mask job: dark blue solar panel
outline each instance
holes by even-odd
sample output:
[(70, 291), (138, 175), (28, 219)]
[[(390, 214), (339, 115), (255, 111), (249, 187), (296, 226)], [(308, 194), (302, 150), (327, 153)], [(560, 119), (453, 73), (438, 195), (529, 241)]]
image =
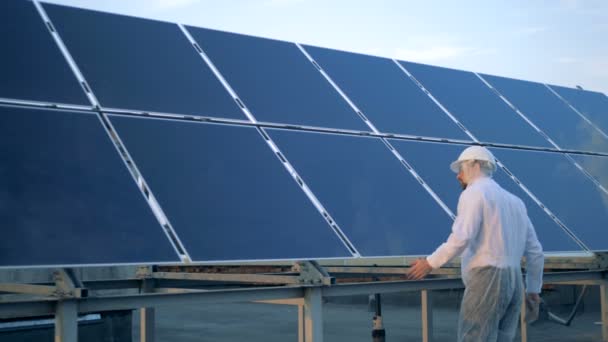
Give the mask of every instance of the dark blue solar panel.
[(608, 241), (605, 237), (608, 233), (608, 196), (599, 189), (591, 180), (586, 177), (563, 155), (554, 153), (501, 149), (493, 149), (495, 156), (507, 165), (510, 170), (582, 241), (591, 249), (596, 251), (608, 250)]
[(116, 116), (110, 116), (112, 122), (191, 256), (196, 261), (346, 257), (351, 255), (258, 133), (255, 128)]
[[(449, 164), (456, 159), (466, 146), (445, 144), (392, 140), (391, 143), (422, 177), (444, 202), (456, 213), (457, 204), (461, 191), (460, 185), (456, 179), (456, 175), (450, 170)], [(523, 200), (528, 210), (528, 214), (535, 227), (538, 237), (546, 252), (580, 251), (581, 249), (559, 225), (554, 221), (501, 169), (496, 172), (493, 177), (500, 186)]]
[(590, 151), (601, 151), (608, 152), (608, 139), (604, 138), (596, 129), (585, 121), (542, 84), (538, 83), (487, 75), (481, 75), (492, 85), (562, 148)]
[(390, 59), (369, 56), (309, 46), (304, 47), (315, 60), (329, 75), (355, 104), (380, 131), (415, 135), (462, 139), (469, 140), (462, 130)]
[(472, 72), (443, 68), (408, 62), (399, 62), (420, 82), (462, 123), (481, 141), (520, 145), (551, 147), (547, 140), (543, 137), (501, 99), (496, 95)]
[(0, 2), (0, 41), (2, 45), (2, 52), (0, 56), (0, 97), (58, 103), (64, 103), (86, 105), (90, 104), (78, 82), (32, 2), (21, 0), (6, 0)]
[(606, 188), (608, 188), (608, 157), (601, 156), (585, 155), (576, 155), (572, 154), (571, 156), (588, 172), (596, 179)]
[(187, 27), (190, 32), (256, 118), (260, 121), (361, 130), (370, 130), (365, 124), (293, 43), (260, 38), (192, 27)]
[(606, 133), (608, 133), (608, 98), (602, 93), (551, 85), (552, 89), (554, 90), (574, 107), (596, 125)]
[(347, 236), (363, 256), (425, 255), (430, 253), (449, 235), (452, 220), (426, 191), (379, 139), (292, 131), (268, 130), (269, 133), (311, 189), (327, 209)]
[(170, 243), (95, 114), (5, 107), (0, 107), (0, 219), (3, 226), (3, 236), (0, 240), (0, 266), (25, 266), (89, 264), (177, 262), (179, 260)]
[(239, 119), (246, 119), (236, 104), (175, 23), (174, 24), (130, 17), (55, 5), (45, 4), (44, 7), (102, 106), (118, 108), (210, 116)]

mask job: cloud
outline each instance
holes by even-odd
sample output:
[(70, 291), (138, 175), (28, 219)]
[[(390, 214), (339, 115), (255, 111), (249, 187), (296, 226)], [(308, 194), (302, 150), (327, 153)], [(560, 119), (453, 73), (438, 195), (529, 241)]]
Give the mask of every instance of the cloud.
[(496, 51), (489, 49), (484, 49), (465, 47), (444, 45), (442, 46), (434, 46), (429, 48), (417, 49), (406, 49), (400, 48), (395, 51), (396, 58), (410, 61), (427, 62), (433, 62), (450, 59), (461, 57), (466, 57), (490, 54), (494, 53)]

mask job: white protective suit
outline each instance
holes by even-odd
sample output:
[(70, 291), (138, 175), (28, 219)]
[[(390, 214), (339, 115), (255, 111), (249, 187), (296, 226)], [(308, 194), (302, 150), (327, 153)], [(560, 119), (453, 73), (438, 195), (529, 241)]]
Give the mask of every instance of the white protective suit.
[(512, 341), (515, 336), (523, 296), (521, 268), (520, 264), (522, 256), (526, 256), (527, 266), (526, 293), (540, 293), (544, 263), (543, 251), (527, 213), (524, 203), (517, 197), (503, 189), (490, 177), (481, 177), (469, 184), (459, 198), (457, 213), (450, 236), (427, 260), (434, 269), (440, 267), (454, 257), (462, 254), (462, 278), (465, 285), (465, 292), (460, 310), (458, 341)]

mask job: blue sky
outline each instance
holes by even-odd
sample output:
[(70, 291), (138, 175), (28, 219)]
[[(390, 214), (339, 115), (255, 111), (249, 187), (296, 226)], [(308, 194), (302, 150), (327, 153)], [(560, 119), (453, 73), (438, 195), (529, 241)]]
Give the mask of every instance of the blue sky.
[(430, 0), (426, 1), (296, 0), (98, 0), (46, 0), (49, 2), (223, 30), (239, 33), (291, 41), (424, 63), (572, 87), (580, 84), (584, 89), (608, 92), (608, 0), (582, 0), (444, 1)]

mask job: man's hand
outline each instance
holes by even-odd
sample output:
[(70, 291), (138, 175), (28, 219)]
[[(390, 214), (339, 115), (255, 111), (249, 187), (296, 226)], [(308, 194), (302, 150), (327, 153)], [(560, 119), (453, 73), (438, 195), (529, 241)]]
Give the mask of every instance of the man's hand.
[(538, 293), (527, 293), (525, 298), (526, 304), (526, 312), (525, 317), (527, 323), (531, 323), (537, 320), (539, 316), (539, 309), (541, 300)]
[(428, 275), (433, 269), (430, 265), (426, 259), (419, 259), (414, 261), (410, 267), (410, 271), (408, 272), (407, 277), (410, 280), (418, 280), (422, 279)]
[(527, 293), (526, 296), (526, 300), (527, 304), (531, 306), (540, 304), (540, 297), (538, 293)]

